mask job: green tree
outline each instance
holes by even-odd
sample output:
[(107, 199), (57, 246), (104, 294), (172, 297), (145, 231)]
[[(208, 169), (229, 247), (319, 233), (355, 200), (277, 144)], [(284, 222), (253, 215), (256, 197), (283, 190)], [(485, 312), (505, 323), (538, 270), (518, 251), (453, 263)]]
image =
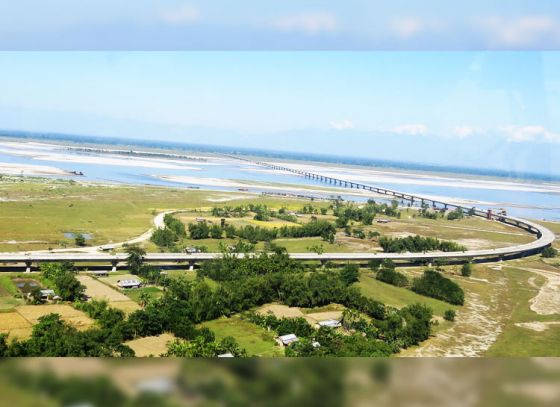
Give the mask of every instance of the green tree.
[(448, 321), (454, 321), (456, 316), (456, 312), (453, 310), (446, 310), (444, 314), (444, 319)]
[(542, 255), (543, 258), (553, 258), (557, 256), (558, 254), (558, 250), (557, 250), (551, 246), (548, 246), (543, 250), (541, 255)]
[(344, 265), (341, 271), (340, 276), (345, 285), (350, 285), (358, 281), (359, 277), (359, 266), (356, 264), (349, 263)]
[(146, 251), (138, 245), (128, 245), (125, 247), (125, 251), (127, 254), (127, 266), (130, 273), (136, 275), (139, 271), (143, 264), (144, 258)]
[(75, 244), (80, 247), (82, 247), (86, 246), (86, 240), (84, 235), (80, 233), (79, 233), (75, 235)]
[(470, 262), (464, 263), (461, 269), (461, 275), (464, 277), (470, 277), (472, 273), (473, 269), (473, 264)]

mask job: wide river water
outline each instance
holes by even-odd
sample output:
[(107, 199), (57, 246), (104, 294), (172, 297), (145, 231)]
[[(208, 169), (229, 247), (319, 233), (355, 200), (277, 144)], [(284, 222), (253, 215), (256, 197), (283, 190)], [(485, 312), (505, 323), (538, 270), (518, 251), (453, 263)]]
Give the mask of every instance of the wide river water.
[[(0, 165), (12, 167), (12, 175), (27, 166), (47, 166), (69, 171), (81, 171), (85, 175), (62, 177), (89, 181), (208, 189), (230, 191), (237, 191), (241, 186), (231, 184), (231, 180), (257, 184), (246, 187), (252, 192), (285, 192), (313, 195), (320, 195), (317, 191), (304, 191), (311, 187), (327, 188), (331, 185), (311, 180), (289, 173), (276, 173), (241, 161), (205, 154), (206, 161), (137, 157), (69, 151), (62, 146), (42, 145), (30, 143), (4, 143), (0, 141)], [(413, 171), (391, 170), (385, 168), (363, 167), (291, 161), (290, 166), (309, 166), (315, 172), (404, 192), (463, 201), (473, 201), (472, 205), (481, 208), (505, 208), (512, 216), (560, 221), (560, 185), (535, 181), (516, 182), (505, 178), (485, 178), (432, 172), (418, 174)], [(323, 193), (323, 196), (339, 195), (347, 199), (364, 200), (368, 197), (351, 196), (349, 188), (332, 193)], [(158, 177), (172, 177), (174, 180), (165, 180)], [(272, 187), (274, 183), (285, 185)], [(197, 152), (187, 155), (198, 156)]]

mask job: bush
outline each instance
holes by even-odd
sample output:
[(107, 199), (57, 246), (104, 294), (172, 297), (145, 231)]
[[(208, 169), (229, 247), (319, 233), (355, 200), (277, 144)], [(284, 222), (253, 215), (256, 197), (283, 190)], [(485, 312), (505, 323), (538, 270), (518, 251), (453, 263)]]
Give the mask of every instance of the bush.
[(461, 275), (464, 277), (470, 277), (472, 273), (473, 269), (473, 264), (469, 262), (464, 264), (463, 265), (461, 269)]
[(414, 279), (412, 287), (412, 290), (420, 294), (445, 301), (455, 305), (464, 305), (464, 293), (460, 286), (451, 280), (445, 277), (440, 273), (434, 270), (426, 269), (422, 277)]
[(340, 276), (345, 285), (350, 285), (358, 281), (359, 277), (359, 266), (356, 264), (347, 264), (342, 268)]
[(382, 267), (376, 274), (376, 279), (383, 282), (399, 287), (404, 287), (408, 285), (408, 280), (406, 276), (402, 273), (398, 272), (391, 268)]
[(547, 246), (542, 252), (542, 257), (545, 258), (553, 258), (557, 256), (558, 254), (558, 250), (557, 250), (551, 246)]
[(456, 209), (452, 211), (447, 215), (447, 219), (450, 220), (454, 220), (463, 219), (464, 215), (463, 210), (460, 208), (456, 208)]
[(446, 310), (444, 314), (444, 319), (448, 321), (454, 321), (456, 316), (456, 312), (453, 310)]
[(414, 253), (432, 251), (455, 252), (467, 251), (466, 247), (451, 241), (440, 240), (432, 237), (424, 237), (416, 235), (417, 236), (409, 236), (402, 238), (381, 237), (378, 242), (385, 252), (394, 253), (410, 252)]

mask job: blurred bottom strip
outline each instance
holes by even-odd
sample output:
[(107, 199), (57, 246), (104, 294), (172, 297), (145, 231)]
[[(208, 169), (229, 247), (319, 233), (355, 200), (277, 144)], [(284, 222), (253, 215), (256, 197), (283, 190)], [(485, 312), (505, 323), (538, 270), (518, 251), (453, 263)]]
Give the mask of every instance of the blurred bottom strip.
[(287, 359), (130, 359), (30, 358), (26, 359), (4, 359), (0, 364), (0, 406), (90, 406), (94, 407), (131, 406), (323, 406), (492, 406), (560, 406), (560, 359)]

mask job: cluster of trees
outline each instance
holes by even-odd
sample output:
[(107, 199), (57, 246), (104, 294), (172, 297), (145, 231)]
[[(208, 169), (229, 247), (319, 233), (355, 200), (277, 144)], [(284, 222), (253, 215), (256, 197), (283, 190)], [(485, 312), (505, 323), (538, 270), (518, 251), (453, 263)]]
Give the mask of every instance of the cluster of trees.
[(557, 256), (558, 256), (558, 250), (551, 246), (548, 246), (543, 250), (541, 255), (542, 255), (543, 258), (553, 258)]
[(457, 207), (456, 209), (452, 211), (447, 214), (447, 219), (450, 220), (456, 220), (463, 219), (464, 217), (464, 213), (462, 209), (462, 208)]
[(40, 266), (41, 273), (43, 278), (54, 285), (56, 294), (61, 297), (65, 301), (76, 301), (82, 299), (84, 295), (85, 287), (78, 281), (73, 264), (69, 262), (62, 263), (42, 263)]
[(416, 235), (417, 236), (409, 236), (401, 238), (393, 238), (384, 236), (379, 238), (379, 243), (385, 252), (394, 253), (411, 252), (415, 253), (420, 252), (436, 251), (451, 252), (467, 251), (466, 247), (455, 242), (442, 240), (431, 237), (424, 237)]
[(407, 277), (403, 274), (397, 271), (393, 262), (389, 261), (383, 263), (376, 273), (376, 279), (383, 282), (399, 287), (406, 287), (409, 283)]
[(278, 228), (267, 228), (249, 225), (237, 228), (232, 225), (227, 225), (223, 227), (216, 225), (209, 226), (206, 222), (191, 223), (188, 226), (190, 237), (195, 240), (211, 238), (216, 239), (221, 239), (224, 235), (228, 238), (238, 238), (245, 239), (254, 244), (260, 241), (268, 242), (278, 238), (322, 237), (326, 240), (334, 239), (334, 234), (336, 230), (335, 226), (331, 223), (327, 221), (315, 219), (300, 226), (285, 226)]
[(389, 216), (400, 217), (400, 212), (398, 209), (398, 201), (394, 200), (390, 205), (377, 203), (373, 200), (368, 200), (367, 204), (361, 207), (351, 204), (346, 204), (340, 201), (335, 201), (333, 205), (333, 211), (337, 219), (336, 223), (337, 227), (344, 227), (351, 221), (360, 222), (365, 225), (371, 225), (374, 219), (377, 214), (383, 214)]
[(125, 357), (134, 356), (134, 351), (122, 343), (124, 339), (115, 327), (103, 328), (91, 328), (85, 331), (80, 331), (61, 319), (59, 314), (50, 314), (40, 318), (37, 324), (33, 326), (31, 337), (25, 341), (14, 340), (8, 343), (5, 335), (0, 335), (0, 357), (87, 357), (111, 357), (120, 356)]
[(240, 348), (239, 345), (233, 337), (229, 336), (224, 338), (220, 341), (213, 340), (209, 340), (203, 336), (199, 336), (193, 340), (189, 341), (177, 339), (168, 345), (168, 352), (163, 356), (172, 357), (203, 357), (207, 358), (216, 357), (228, 353), (235, 357), (244, 357), (248, 355), (245, 350)]
[(435, 270), (427, 269), (424, 272), (422, 277), (413, 279), (412, 290), (420, 294), (445, 301), (451, 304), (458, 305), (464, 305), (464, 292), (460, 286), (456, 283)]
[(437, 219), (438, 216), (438, 212), (435, 211), (430, 209), (428, 205), (424, 205), (418, 212), (418, 215), (421, 217), (434, 220)]
[(326, 215), (328, 211), (328, 209), (324, 207), (318, 208), (315, 207), (311, 204), (306, 204), (302, 209), (300, 212), (303, 214), (309, 214), (318, 215), (316, 214)]
[(248, 215), (249, 209), (244, 206), (238, 206), (234, 207), (227, 206), (223, 207), (214, 207), (211, 212), (214, 217), (226, 218), (237, 217), (244, 217)]
[(167, 213), (164, 218), (164, 228), (157, 228), (154, 232), (151, 237), (151, 241), (159, 247), (170, 249), (173, 249), (178, 241), (186, 236), (186, 232), (185, 225), (178, 219)]
[(309, 357), (326, 356), (349, 357), (387, 357), (403, 348), (419, 344), (430, 336), (432, 311), (424, 305), (415, 304), (400, 309), (389, 309), (384, 319), (367, 320), (361, 313), (351, 309), (344, 310), (343, 325), (346, 330), (345, 334), (334, 328), (324, 327), (315, 330), (304, 318), (278, 318), (273, 315), (259, 315), (255, 313), (250, 313), (246, 316), (250, 321), (258, 325), (274, 331), (279, 335), (293, 333), (298, 337), (298, 341), (291, 344), (286, 348), (286, 355), (293, 357)]

